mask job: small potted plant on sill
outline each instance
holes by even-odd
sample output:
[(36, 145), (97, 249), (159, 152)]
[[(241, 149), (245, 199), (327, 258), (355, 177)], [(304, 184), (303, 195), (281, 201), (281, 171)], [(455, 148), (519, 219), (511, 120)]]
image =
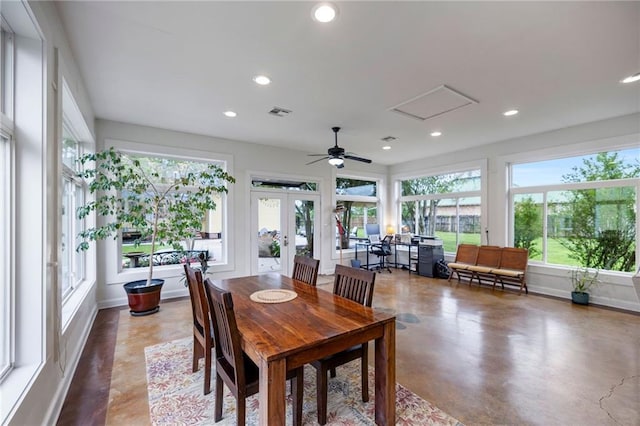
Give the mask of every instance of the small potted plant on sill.
[(97, 196), (77, 209), (77, 218), (82, 219), (94, 212), (104, 218), (104, 222), (79, 233), (80, 242), (76, 250), (88, 250), (90, 242), (112, 237), (116, 239), (123, 228), (128, 227), (135, 229), (138, 233), (133, 245), (138, 247), (142, 241), (151, 241), (148, 256), (148, 273), (146, 279), (125, 283), (131, 315), (137, 316), (153, 314), (159, 310), (160, 292), (165, 280), (153, 279), (154, 257), (159, 246), (171, 246), (176, 250), (182, 250), (182, 242), (196, 234), (200, 230), (207, 211), (215, 210), (214, 194), (227, 193), (229, 184), (236, 180), (216, 164), (205, 164), (196, 170), (188, 169), (178, 175), (166, 176), (166, 167), (152, 167), (148, 159), (124, 154), (112, 148), (100, 152), (86, 154), (78, 160), (82, 167), (77, 176), (89, 180), (88, 188), (90, 193)]
[(592, 270), (586, 267), (582, 268), (578, 267), (571, 271), (571, 280), (573, 289), (571, 294), (573, 303), (584, 305), (589, 305), (589, 290), (600, 283), (599, 277), (599, 270), (597, 269)]

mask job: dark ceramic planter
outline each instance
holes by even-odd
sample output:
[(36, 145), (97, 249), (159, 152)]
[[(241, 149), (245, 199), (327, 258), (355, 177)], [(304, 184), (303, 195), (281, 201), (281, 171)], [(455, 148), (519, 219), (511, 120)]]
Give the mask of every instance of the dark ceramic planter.
[(130, 314), (133, 316), (141, 316), (153, 314), (159, 311), (159, 306), (161, 290), (165, 280), (159, 279), (152, 279), (151, 284), (147, 287), (147, 279), (129, 282), (124, 284), (124, 288), (127, 293), (130, 310)]
[(588, 305), (589, 303), (589, 293), (579, 292), (575, 292), (575, 291), (571, 293), (572, 297), (572, 302), (576, 304), (584, 305)]

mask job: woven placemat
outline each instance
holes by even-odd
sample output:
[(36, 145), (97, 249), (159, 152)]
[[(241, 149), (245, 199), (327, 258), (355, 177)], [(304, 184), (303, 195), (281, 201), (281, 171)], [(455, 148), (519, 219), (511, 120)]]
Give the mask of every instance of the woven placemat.
[(294, 299), (297, 297), (297, 293), (295, 291), (283, 289), (268, 289), (255, 292), (250, 295), (250, 299), (255, 302), (262, 303), (280, 303), (289, 301)]

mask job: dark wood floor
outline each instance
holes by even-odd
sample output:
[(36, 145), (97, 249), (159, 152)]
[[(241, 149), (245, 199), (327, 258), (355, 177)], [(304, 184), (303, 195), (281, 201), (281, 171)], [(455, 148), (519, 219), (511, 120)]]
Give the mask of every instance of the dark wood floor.
[[(507, 291), (409, 275), (406, 271), (378, 274), (374, 299), (374, 307), (394, 312), (397, 316), (397, 381), (466, 424), (569, 425), (640, 425), (640, 315), (596, 307), (573, 305), (568, 301)], [(112, 309), (99, 312), (58, 422), (62, 425), (142, 424), (149, 423), (143, 351), (144, 346), (190, 335), (190, 309), (188, 300), (164, 303), (159, 313), (150, 317), (132, 318), (124, 311)], [(319, 288), (332, 289), (328, 283)], [(325, 276), (319, 282), (330, 282)]]

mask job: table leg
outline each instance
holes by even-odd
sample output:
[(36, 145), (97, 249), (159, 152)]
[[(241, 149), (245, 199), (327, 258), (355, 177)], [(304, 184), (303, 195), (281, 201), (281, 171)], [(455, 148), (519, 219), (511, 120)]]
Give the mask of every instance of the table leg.
[(383, 336), (375, 341), (375, 422), (379, 425), (392, 425), (396, 424), (395, 413), (396, 400), (395, 383), (395, 320), (384, 325), (384, 329)]
[(269, 362), (261, 360), (259, 367), (260, 371), (259, 390), (259, 424), (267, 426), (276, 425), (285, 425), (286, 417), (286, 397), (285, 393), (286, 375), (286, 364), (285, 359), (279, 359)]

